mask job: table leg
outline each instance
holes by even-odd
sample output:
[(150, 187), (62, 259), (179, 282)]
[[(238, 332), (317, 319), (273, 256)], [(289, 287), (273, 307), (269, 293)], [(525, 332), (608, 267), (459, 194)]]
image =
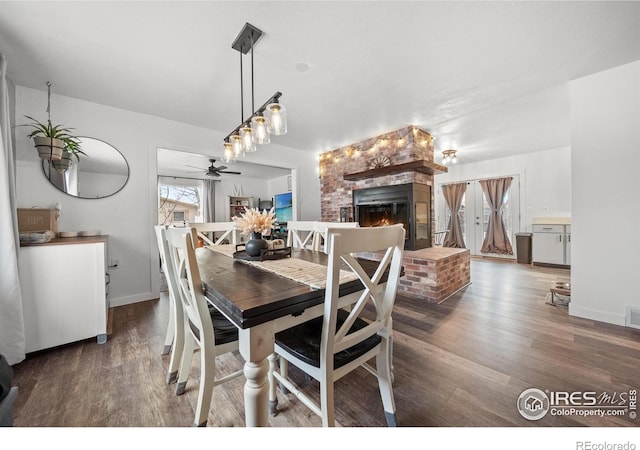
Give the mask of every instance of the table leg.
[(278, 359), (277, 354), (273, 353), (268, 357), (269, 363), (268, 381), (269, 383), (269, 411), (271, 416), (277, 416), (277, 408), (278, 402), (276, 389), (277, 383), (273, 375), (274, 371), (278, 370)]
[(244, 388), (245, 418), (246, 426), (250, 427), (257, 426), (267, 426), (269, 413), (269, 396), (268, 365), (267, 358), (274, 352), (274, 330), (272, 322), (245, 329), (239, 331), (239, 350), (245, 361), (244, 372), (246, 379)]

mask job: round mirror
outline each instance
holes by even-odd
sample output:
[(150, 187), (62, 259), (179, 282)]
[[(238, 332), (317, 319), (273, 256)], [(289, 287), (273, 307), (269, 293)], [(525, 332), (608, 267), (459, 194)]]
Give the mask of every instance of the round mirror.
[(74, 156), (64, 164), (65, 160), (51, 162), (47, 160), (42, 161), (43, 172), (49, 181), (59, 190), (69, 195), (80, 198), (91, 199), (108, 197), (120, 191), (127, 183), (129, 175), (129, 166), (123, 155), (115, 148), (109, 144), (98, 139), (87, 137), (79, 137), (81, 150), (86, 154), (80, 156), (78, 161)]

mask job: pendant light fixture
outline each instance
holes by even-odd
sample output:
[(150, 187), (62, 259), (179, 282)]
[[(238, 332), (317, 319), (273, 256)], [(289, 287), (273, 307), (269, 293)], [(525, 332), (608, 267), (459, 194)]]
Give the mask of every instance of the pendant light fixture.
[[(277, 92), (259, 108), (255, 110), (254, 99), (253, 48), (262, 35), (262, 31), (247, 22), (232, 44), (232, 48), (240, 53), (240, 89), (241, 111), (241, 124), (226, 136), (223, 143), (223, 161), (228, 162), (233, 162), (247, 153), (256, 151), (256, 144), (270, 144), (270, 134), (277, 136), (287, 133), (286, 110), (279, 100), (283, 93)], [(243, 56), (250, 52), (251, 58), (251, 102), (253, 113), (245, 120), (244, 113)]]

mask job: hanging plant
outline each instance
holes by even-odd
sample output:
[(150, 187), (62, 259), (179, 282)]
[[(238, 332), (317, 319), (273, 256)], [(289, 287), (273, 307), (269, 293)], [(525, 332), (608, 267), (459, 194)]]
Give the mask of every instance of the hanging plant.
[(72, 155), (79, 161), (81, 155), (87, 155), (81, 150), (80, 143), (80, 139), (71, 133), (72, 128), (68, 128), (61, 125), (52, 125), (50, 114), (50, 91), (51, 83), (47, 82), (48, 90), (48, 102), (47, 111), (49, 116), (46, 123), (41, 122), (29, 116), (24, 116), (33, 122), (21, 125), (32, 128), (34, 130), (26, 136), (33, 139), (40, 158), (53, 161), (58, 161), (62, 159), (65, 151)]

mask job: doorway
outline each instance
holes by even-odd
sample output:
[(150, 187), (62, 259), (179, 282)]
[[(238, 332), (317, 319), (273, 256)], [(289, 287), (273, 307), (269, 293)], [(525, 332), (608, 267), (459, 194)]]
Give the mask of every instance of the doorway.
[[(490, 209), (483, 192), (479, 180), (466, 180), (467, 186), (458, 215), (462, 228), (465, 243), (465, 247), (469, 249), (472, 256), (489, 256), (510, 259), (515, 258), (515, 234), (520, 228), (520, 184), (518, 175), (513, 175), (511, 184), (503, 205), (501, 209), (504, 225), (514, 251), (512, 255), (489, 253), (483, 253), (481, 250), (487, 231)], [(445, 223), (449, 224), (450, 213), (440, 189), (439, 197), (446, 210)]]

